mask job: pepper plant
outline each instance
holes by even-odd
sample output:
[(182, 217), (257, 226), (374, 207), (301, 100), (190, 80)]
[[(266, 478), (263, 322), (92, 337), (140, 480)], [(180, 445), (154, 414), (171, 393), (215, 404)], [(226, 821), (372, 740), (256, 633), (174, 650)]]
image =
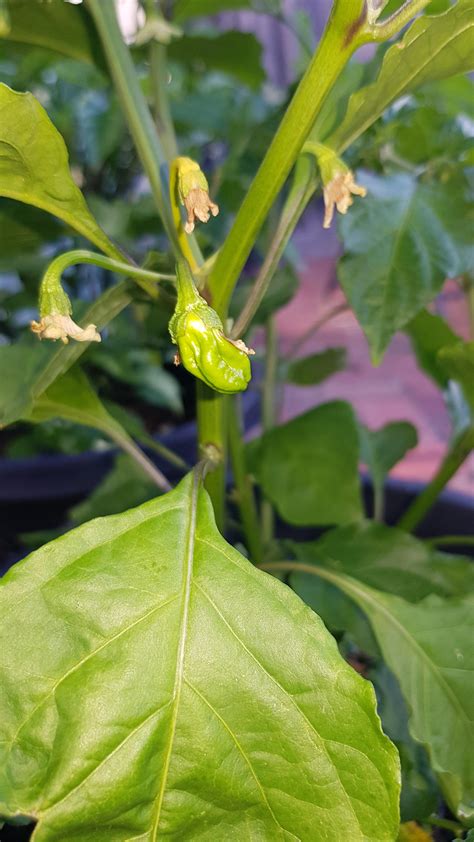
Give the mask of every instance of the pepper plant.
[[(447, 277), (460, 277), (470, 299), (469, 220), (455, 209), (449, 174), (431, 180), (414, 166), (389, 178), (352, 174), (349, 157), (376, 146), (381, 123), (394, 101), (471, 69), (474, 3), (467, 0), (428, 10), (428, 0), (334, 0), (326, 29), (220, 247), (202, 251), (202, 225), (212, 226), (219, 210), (201, 163), (179, 152), (167, 95), (167, 43), (196, 14), (216, 11), (206, 2), (143, 3), (146, 20), (136, 40), (149, 51), (150, 84), (145, 88), (119, 28), (114, 0), (87, 0), (83, 3), (7, 0), (0, 6), (1, 34), (14, 42), (36, 43), (99, 66), (110, 78), (158, 210), (169, 248), (158, 269), (152, 254), (139, 265), (103, 232), (72, 177), (64, 142), (36, 96), (0, 85), (0, 195), (52, 214), (95, 247), (63, 252), (48, 265), (39, 285), (39, 316), (30, 324), (36, 340), (2, 347), (2, 425), (60, 417), (101, 430), (135, 462), (159, 495), (139, 507), (83, 523), (17, 563), (1, 582), (0, 817), (11, 825), (33, 822), (35, 842), (158, 840), (292, 840), (342, 842), (430, 839), (433, 825), (459, 838), (474, 824), (474, 776), (472, 760), (472, 566), (467, 558), (444, 553), (410, 534), (474, 446), (473, 349), (427, 308)], [(407, 330), (421, 365), (448, 395), (454, 418), (452, 443), (437, 474), (395, 528), (383, 525), (384, 481), (391, 468), (417, 440), (413, 427), (401, 421), (374, 432), (359, 426), (350, 405), (340, 400), (321, 405), (283, 425), (276, 424), (278, 373), (293, 383), (315, 382), (341, 367), (341, 354), (331, 352), (303, 360), (277, 360), (274, 316), (267, 317), (261, 437), (244, 445), (240, 395), (251, 383), (252, 350), (244, 342), (302, 213), (320, 188), (326, 204), (325, 227), (337, 211), (346, 214), (341, 230), (346, 249), (339, 278), (378, 362), (396, 330)], [(97, 356), (107, 344), (107, 326), (126, 308), (146, 299), (175, 310), (168, 326), (177, 361), (195, 381), (199, 462), (175, 485), (137, 444), (135, 432), (105, 406), (81, 368), (81, 358), (92, 342)], [(123, 277), (84, 311), (72, 304), (61, 281), (64, 270), (89, 262)], [(381, 44), (373, 79), (348, 74), (348, 61), (361, 45)], [(268, 248), (243, 302), (236, 284), (263, 229)], [(363, 460), (374, 479), (375, 519), (364, 517), (358, 468)], [(299, 542), (297, 527), (318, 527), (319, 537)], [(153, 91), (153, 116), (146, 94)]]

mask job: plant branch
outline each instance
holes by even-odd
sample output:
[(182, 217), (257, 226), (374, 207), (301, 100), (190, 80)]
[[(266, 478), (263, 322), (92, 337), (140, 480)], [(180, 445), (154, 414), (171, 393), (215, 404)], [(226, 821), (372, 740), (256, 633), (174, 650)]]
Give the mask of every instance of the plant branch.
[(251, 559), (255, 563), (261, 563), (263, 556), (262, 544), (256, 503), (253, 486), (247, 470), (241, 423), (241, 403), (240, 396), (235, 395), (230, 401), (228, 417), (229, 449), (236, 492), (237, 503), (240, 513), (247, 545)]
[(242, 204), (229, 234), (218, 256), (209, 281), (214, 306), (222, 318), (226, 317), (228, 305), (234, 286), (266, 217), (277, 195), (281, 189), (312, 127), (322, 104), (354, 50), (371, 38), (364, 28), (364, 0), (335, 0), (332, 13), (318, 48), (289, 106), (277, 132)]
[(305, 156), (299, 159), (296, 166), (294, 181), (286, 201), (276, 230), (269, 247), (267, 254), (244, 307), (237, 320), (231, 332), (231, 337), (238, 340), (247, 330), (264, 297), (288, 242), (303, 212), (314, 193), (318, 183), (315, 175), (314, 162)]
[[(278, 339), (275, 318), (271, 315), (266, 324), (266, 361), (262, 400), (262, 426), (265, 433), (274, 427), (276, 421), (275, 414), (278, 361)], [(262, 535), (264, 546), (268, 546), (274, 538), (274, 511), (271, 502), (267, 499), (263, 499), (261, 507)]]
[(444, 488), (468, 457), (474, 448), (474, 426), (470, 426), (457, 437), (452, 445), (433, 479), (416, 499), (398, 523), (398, 527), (411, 532), (416, 528), (433, 505)]
[(217, 527), (222, 531), (224, 526), (225, 478), (226, 452), (226, 414), (227, 404), (224, 396), (200, 381), (196, 381), (199, 458), (202, 458), (210, 449), (215, 453), (214, 468), (206, 474), (205, 486), (212, 500)]
[(164, 475), (143, 452), (128, 435), (121, 431), (115, 431), (107, 427), (107, 433), (123, 451), (127, 453), (143, 470), (152, 481), (164, 492), (171, 490), (172, 486)]
[(369, 28), (374, 41), (379, 42), (385, 41), (393, 37), (421, 11), (427, 6), (430, 0), (406, 0), (406, 2), (395, 12), (390, 16), (382, 21), (373, 23)]
[(167, 199), (167, 192), (163, 187), (161, 169), (166, 163), (166, 154), (158, 136), (145, 98), (141, 88), (129, 50), (123, 40), (116, 14), (114, 0), (87, 0), (87, 5), (93, 18), (105, 52), (116, 91), (124, 113), (139, 156), (150, 183), (150, 187), (167, 233), (175, 253), (179, 255), (180, 251)]
[(321, 317), (315, 322), (293, 343), (288, 352), (287, 356), (292, 357), (296, 356), (298, 352), (302, 349), (308, 340), (325, 324), (342, 313), (349, 310), (349, 305), (345, 302), (340, 302), (340, 303), (331, 308), (321, 315)]
[(65, 270), (74, 264), (91, 264), (129, 277), (136, 281), (147, 293), (156, 299), (157, 295), (155, 283), (165, 280), (175, 283), (175, 275), (158, 273), (141, 268), (128, 263), (124, 263), (87, 250), (74, 250), (64, 253), (55, 258), (47, 267), (46, 274), (60, 277)]
[(429, 539), (425, 539), (425, 543), (429, 546), (446, 546), (453, 545), (451, 546), (459, 545), (474, 546), (474, 535), (469, 535), (454, 535), (436, 536)]

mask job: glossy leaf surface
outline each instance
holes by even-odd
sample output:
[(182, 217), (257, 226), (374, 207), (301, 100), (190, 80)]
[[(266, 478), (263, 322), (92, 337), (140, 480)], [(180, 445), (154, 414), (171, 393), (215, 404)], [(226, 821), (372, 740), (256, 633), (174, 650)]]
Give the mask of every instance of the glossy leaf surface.
[(351, 406), (341, 401), (335, 401), (317, 407), (266, 433), (261, 439), (256, 456), (254, 471), (265, 494), (275, 505), (280, 515), (287, 521), (296, 525), (331, 524), (346, 523), (361, 517), (362, 507), (358, 475), (359, 448), (357, 428)]
[(1, 786), (5, 815), (28, 814), (38, 819), (34, 842), (124, 842), (131, 839), (228, 840), (311, 840), (394, 842), (398, 824), (398, 764), (393, 747), (380, 731), (372, 687), (346, 665), (321, 621), (285, 586), (254, 568), (217, 533), (208, 497), (191, 474), (172, 493), (121, 515), (91, 522), (31, 555), (4, 578), (0, 591), (2, 625)]
[(69, 169), (67, 149), (61, 136), (50, 120), (44, 108), (31, 93), (18, 93), (0, 82), (0, 195), (33, 205), (57, 216), (111, 257), (123, 260), (123, 255), (108, 239), (90, 212), (81, 192), (74, 182)]

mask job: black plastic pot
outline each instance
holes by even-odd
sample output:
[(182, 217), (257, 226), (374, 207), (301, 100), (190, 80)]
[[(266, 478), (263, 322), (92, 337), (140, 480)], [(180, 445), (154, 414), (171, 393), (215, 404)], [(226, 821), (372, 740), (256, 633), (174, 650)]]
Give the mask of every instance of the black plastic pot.
[[(67, 510), (88, 496), (112, 468), (117, 452), (114, 448), (102, 451), (90, 451), (76, 455), (50, 454), (24, 459), (0, 459), (0, 576), (24, 554), (18, 549), (17, 536), (22, 533), (53, 529), (64, 523)], [(188, 422), (157, 438), (161, 443), (181, 457), (188, 464), (194, 464), (197, 459), (197, 434), (195, 422)], [(260, 415), (260, 398), (257, 390), (250, 390), (243, 395), (243, 409), (245, 429), (249, 429), (258, 422)], [(180, 471), (153, 451), (147, 450), (147, 454), (173, 483), (181, 477)]]

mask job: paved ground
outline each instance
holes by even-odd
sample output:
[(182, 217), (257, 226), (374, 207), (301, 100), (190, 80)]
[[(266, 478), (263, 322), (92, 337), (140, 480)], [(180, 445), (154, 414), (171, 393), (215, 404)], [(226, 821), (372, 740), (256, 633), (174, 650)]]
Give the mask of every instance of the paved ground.
[[(391, 420), (409, 420), (418, 429), (419, 443), (394, 470), (392, 475), (401, 478), (424, 481), (429, 480), (442, 458), (450, 432), (450, 422), (438, 388), (417, 368), (407, 337), (399, 335), (393, 340), (381, 365), (377, 369), (371, 365), (365, 337), (351, 312), (344, 312), (325, 325), (298, 350), (301, 356), (330, 347), (345, 346), (348, 350), (348, 368), (315, 387), (285, 387), (281, 418), (287, 419), (319, 403), (338, 398), (346, 399), (354, 405), (360, 419), (371, 428), (377, 428)], [(339, 247), (334, 230), (324, 232), (320, 223), (320, 209), (312, 208), (294, 238), (294, 245), (301, 256), (301, 282), (299, 291), (295, 298), (279, 315), (280, 348), (284, 352), (328, 309), (345, 300), (337, 283), (335, 267)], [(454, 282), (447, 282), (436, 308), (459, 333), (468, 338), (468, 319), (462, 295)], [(451, 488), (474, 494), (474, 457), (470, 458), (450, 484)]]

